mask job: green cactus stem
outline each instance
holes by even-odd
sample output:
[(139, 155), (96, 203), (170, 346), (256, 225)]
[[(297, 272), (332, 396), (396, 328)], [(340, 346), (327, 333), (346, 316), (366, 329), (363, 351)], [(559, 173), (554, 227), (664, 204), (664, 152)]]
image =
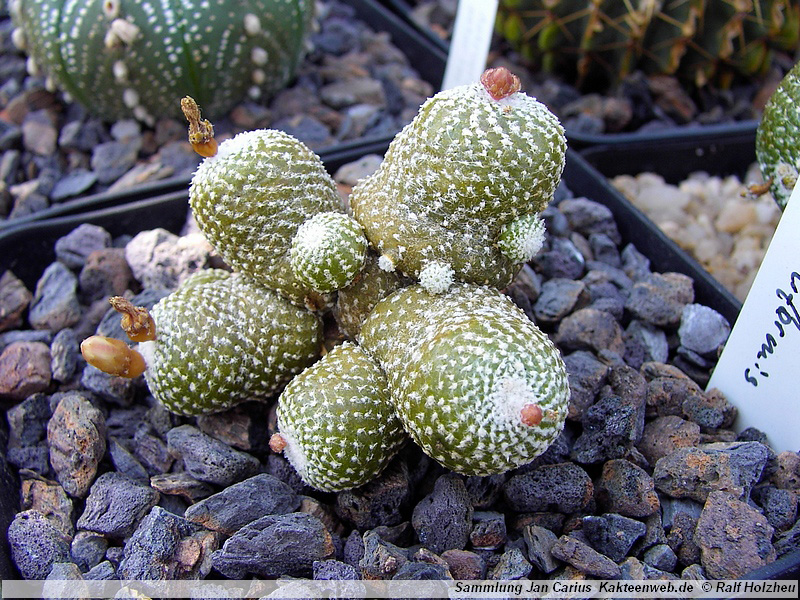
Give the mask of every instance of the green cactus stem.
[(226, 271), (214, 269), (199, 272), (186, 280), (179, 289), (161, 300), (152, 308), (152, 315), (157, 327), (156, 340), (139, 343), (138, 349), (147, 364), (145, 375), (151, 394), (172, 412), (184, 415), (198, 415), (222, 411), (242, 401), (272, 398), (296, 374), (313, 362), (318, 355), (322, 339), (321, 322), (315, 315), (292, 304), (281, 296)]
[(387, 377), (391, 399), (404, 426), (416, 443), (429, 455), (451, 470), (468, 475), (485, 475), (504, 472), (528, 462), (547, 448), (562, 431), (567, 412), (569, 391), (565, 366), (556, 347), (506, 296), (489, 288), (467, 284), (455, 284), (442, 294), (432, 294), (419, 285), (403, 288), (379, 302), (361, 328), (359, 339), (362, 347), (379, 362)]
[(366, 259), (368, 243), (359, 224), (345, 213), (327, 212), (315, 215), (300, 226), (292, 240), (290, 251), (290, 262), (294, 273), (299, 280), (311, 288), (320, 292), (332, 292), (348, 285), (362, 269)]
[(446, 290), (449, 279), (502, 287), (511, 282), (521, 263), (530, 259), (536, 250), (530, 243), (511, 248), (516, 237), (503, 233), (515, 220), (539, 213), (551, 199), (564, 167), (566, 142), (561, 124), (543, 104), (519, 91), (519, 81), (504, 68), (486, 71), (480, 83), (440, 92), (424, 104), (416, 118), (395, 138), (378, 170), (355, 186), (350, 199), (353, 214), (365, 229), (368, 239), (381, 255), (379, 266), (419, 279), (439, 291)]
[(621, 2), (614, 0), (501, 0), (497, 21), (497, 31), (530, 62), (532, 68), (558, 74), (570, 81), (585, 87), (614, 83), (638, 68), (648, 73), (676, 75), (693, 86), (702, 87), (709, 84), (727, 87), (735, 76), (762, 76), (769, 67), (775, 50), (794, 52), (800, 42), (800, 5), (794, 0), (757, 0), (741, 2), (726, 0), (689, 0), (677, 2)]
[(349, 285), (339, 290), (333, 310), (333, 314), (340, 330), (348, 339), (353, 340), (357, 338), (361, 325), (378, 302), (391, 293), (403, 287), (411, 285), (412, 281), (402, 277), (395, 271), (388, 271), (381, 269), (378, 265), (378, 257), (370, 251), (367, 256), (365, 267), (354, 281)]
[(386, 378), (379, 366), (356, 345), (347, 342), (334, 348), (319, 361), (292, 380), (280, 396), (278, 407), (278, 432), (270, 441), (271, 448), (284, 454), (305, 482), (322, 491), (339, 491), (359, 486), (376, 477), (388, 463), (406, 436), (389, 400)]
[(774, 198), (783, 211), (797, 183), (800, 170), (800, 63), (797, 63), (784, 78), (768, 101), (757, 129), (756, 142), (756, 155), (764, 178)]
[(29, 69), (34, 72), (44, 71), (52, 90), (58, 86), (92, 113), (110, 121), (133, 116), (150, 124), (160, 117), (177, 115), (174, 99), (189, 95), (194, 97), (212, 117), (223, 114), (246, 97), (256, 98), (270, 95), (285, 85), (293, 75), (304, 53), (305, 40), (312, 22), (314, 3), (310, 0), (241, 0), (233, 3), (207, 2), (196, 0), (113, 0), (74, 2), (63, 0), (11, 0), (10, 9), (16, 28), (13, 38), (30, 57)]
[[(220, 254), (231, 267), (263, 286), (283, 294), (294, 302), (316, 309), (328, 304), (322, 294), (350, 281), (366, 242), (359, 226), (344, 214), (343, 203), (334, 183), (318, 156), (293, 136), (274, 130), (258, 130), (240, 134), (220, 144), (215, 155), (203, 161), (194, 175), (190, 188), (190, 202), (199, 226)], [(339, 213), (342, 217), (325, 217), (315, 223), (313, 232), (326, 240), (331, 236), (346, 242), (347, 249), (340, 254), (335, 247), (323, 252), (307, 238), (293, 241), (304, 223), (323, 213)], [(309, 253), (300, 252), (301, 247), (308, 250), (310, 244), (317, 249)], [(323, 232), (322, 226), (331, 228), (330, 236)], [(296, 247), (293, 260), (291, 248), (294, 243)]]

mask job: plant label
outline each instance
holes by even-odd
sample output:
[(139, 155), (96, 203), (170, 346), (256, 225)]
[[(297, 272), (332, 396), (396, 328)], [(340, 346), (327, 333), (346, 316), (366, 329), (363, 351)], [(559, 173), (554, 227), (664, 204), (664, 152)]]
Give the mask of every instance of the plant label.
[(800, 428), (798, 424), (798, 390), (800, 371), (800, 237), (797, 233), (800, 229), (800, 185), (796, 185), (782, 216), (770, 245), (708, 385), (708, 389), (717, 387), (738, 410), (737, 430), (754, 426), (766, 434), (774, 451), (800, 451)]
[(449, 89), (457, 86), (477, 83), (485, 69), (495, 23), (499, 0), (459, 0), (458, 7), (443, 81), (442, 89)]

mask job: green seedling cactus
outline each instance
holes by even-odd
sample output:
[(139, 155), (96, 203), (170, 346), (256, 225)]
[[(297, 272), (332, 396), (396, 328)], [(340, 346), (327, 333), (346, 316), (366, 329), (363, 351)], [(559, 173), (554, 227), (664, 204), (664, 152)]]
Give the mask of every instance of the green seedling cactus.
[(769, 67), (774, 50), (795, 51), (800, 40), (800, 5), (794, 0), (759, 0), (732, 3), (728, 0), (690, 0), (679, 2), (621, 2), (613, 0), (501, 0), (497, 22), (497, 31), (537, 69), (558, 74), (580, 85), (595, 85), (615, 82), (637, 69), (650, 73), (676, 75), (698, 88), (712, 83), (726, 88), (736, 75), (748, 77), (762, 75)]
[(502, 287), (510, 283), (522, 263), (530, 260), (543, 242), (543, 229), (536, 216), (552, 198), (564, 167), (566, 142), (561, 124), (544, 105), (520, 91), (519, 80), (505, 69), (487, 70), (480, 83), (440, 92), (423, 104), (416, 118), (396, 136), (377, 172), (356, 184), (349, 201), (355, 218), (361, 223), (372, 246), (379, 252), (381, 269), (400, 272), (422, 282), (429, 290), (442, 292), (455, 280)]
[(280, 430), (270, 441), (271, 448), (284, 454), (300, 475), (309, 485), (324, 491), (339, 491), (367, 483), (381, 472), (406, 437), (401, 424), (388, 397), (389, 391), (383, 370), (360, 347), (348, 342), (334, 348), (319, 361), (292, 380), (280, 396), (278, 411)]
[(13, 39), (29, 56), (29, 71), (46, 73), (51, 89), (60, 88), (91, 112), (107, 120), (134, 117), (150, 124), (159, 117), (176, 115), (175, 99), (187, 95), (195, 97), (211, 116), (221, 115), (246, 97), (257, 98), (267, 96), (286, 85), (294, 73), (304, 53), (306, 38), (311, 26), (314, 6), (313, 0), (240, 0), (236, 2), (117, 0), (70, 2), (63, 0), (11, 0), (10, 9), (16, 28)]
[(797, 63), (784, 78), (765, 106), (762, 118), (757, 129), (756, 142), (756, 154), (766, 185), (762, 191), (769, 190), (783, 211), (798, 180), (800, 169), (800, 96), (800, 63)]
[[(116, 369), (117, 375), (136, 376), (143, 371), (149, 388), (154, 397), (173, 413), (184, 415), (202, 415), (221, 411), (247, 400), (266, 400), (277, 394), (289, 380), (317, 358), (322, 340), (322, 327), (319, 318), (310, 312), (294, 305), (273, 291), (259, 287), (239, 275), (217, 269), (200, 271), (187, 278), (180, 288), (157, 303), (151, 313), (153, 325), (149, 334), (142, 338), (136, 350), (131, 350), (127, 361), (112, 354), (109, 343), (117, 350), (123, 342), (94, 337), (84, 341), (82, 350), (89, 363), (104, 368), (98, 361), (110, 356), (109, 362), (118, 361), (122, 368)], [(117, 298), (118, 309), (130, 315), (135, 309)]]
[(324, 294), (349, 284), (363, 266), (366, 256), (367, 242), (359, 224), (344, 213), (343, 203), (333, 180), (316, 154), (294, 137), (276, 130), (258, 130), (242, 133), (221, 143), (216, 154), (203, 161), (194, 175), (190, 188), (190, 203), (199, 226), (220, 254), (231, 267), (263, 286), (279, 292), (295, 302), (316, 309), (328, 305)]

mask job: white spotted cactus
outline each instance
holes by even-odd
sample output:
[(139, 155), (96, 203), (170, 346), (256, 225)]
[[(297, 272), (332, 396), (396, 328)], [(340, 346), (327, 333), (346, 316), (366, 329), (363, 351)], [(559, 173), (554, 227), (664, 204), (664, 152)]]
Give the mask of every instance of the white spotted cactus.
[(154, 340), (140, 343), (138, 349), (147, 364), (145, 375), (151, 393), (171, 412), (184, 415), (197, 415), (219, 412), (245, 400), (266, 400), (277, 394), (288, 381), (317, 358), (322, 340), (322, 326), (318, 317), (269, 290), (258, 287), (240, 276), (221, 270), (206, 270), (189, 277), (178, 290), (159, 301), (151, 310), (157, 333)]
[(387, 376), (391, 399), (405, 428), (426, 453), (451, 470), (468, 475), (486, 475), (503, 472), (529, 462), (548, 447), (561, 432), (567, 414), (569, 391), (566, 370), (557, 347), (507, 297), (490, 288), (468, 284), (455, 284), (444, 294), (432, 294), (420, 286), (407, 287), (387, 297), (376, 306), (361, 328), (360, 343), (380, 364)]
[(353, 191), (350, 201), (354, 215), (381, 256), (379, 265), (386, 270), (397, 270), (420, 281), (433, 291), (443, 292), (453, 280), (503, 287), (510, 283), (522, 263), (531, 259), (543, 241), (542, 228), (535, 217), (552, 198), (564, 168), (566, 145), (563, 129), (555, 116), (541, 103), (519, 91), (519, 80), (504, 68), (487, 70), (480, 83), (440, 92), (422, 106), (416, 118), (394, 139), (378, 171), (360, 182)]
[(359, 346), (346, 342), (334, 348), (319, 361), (292, 380), (281, 395), (278, 407), (279, 431), (269, 442), (274, 451), (282, 451), (300, 475), (309, 485), (324, 491), (339, 491), (365, 484), (381, 472), (406, 437), (401, 424), (388, 397), (389, 391), (383, 370)]
[(767, 103), (757, 130), (756, 141), (756, 155), (763, 175), (773, 196), (783, 211), (797, 183), (800, 169), (800, 61), (786, 75)]
[(318, 156), (293, 136), (276, 130), (258, 130), (240, 134), (220, 144), (217, 153), (203, 161), (193, 177), (190, 189), (190, 203), (199, 226), (230, 267), (264, 286), (279, 292), (295, 302), (317, 309), (326, 305), (323, 295), (350, 283), (364, 264), (367, 244), (360, 226), (344, 213), (343, 203), (334, 183)]
[(125, 0), (97, 0), (74, 2), (62, 0), (11, 0), (10, 9), (16, 28), (13, 39), (29, 56), (29, 71), (45, 73), (52, 88), (59, 87), (94, 114), (108, 120), (133, 116), (149, 124), (160, 117), (178, 115), (175, 100), (185, 95), (193, 96), (211, 117), (222, 114), (246, 97), (268, 96), (285, 85), (293, 75), (304, 53), (306, 38), (311, 26), (314, 4), (313, 0), (240, 0), (236, 2)]

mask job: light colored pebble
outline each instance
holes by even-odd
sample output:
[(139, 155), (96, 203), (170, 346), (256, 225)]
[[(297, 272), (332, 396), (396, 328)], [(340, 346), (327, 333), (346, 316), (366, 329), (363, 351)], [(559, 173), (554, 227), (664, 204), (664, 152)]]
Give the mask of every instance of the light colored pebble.
[(612, 179), (612, 184), (629, 200), (651, 218), (675, 243), (694, 256), (702, 266), (739, 299), (744, 300), (760, 265), (778, 222), (781, 212), (770, 194), (755, 199), (747, 194), (748, 185), (761, 182), (761, 177), (756, 164), (750, 167), (743, 182), (736, 176), (719, 177), (703, 172), (693, 173), (676, 185), (669, 184), (658, 174), (621, 175)]

